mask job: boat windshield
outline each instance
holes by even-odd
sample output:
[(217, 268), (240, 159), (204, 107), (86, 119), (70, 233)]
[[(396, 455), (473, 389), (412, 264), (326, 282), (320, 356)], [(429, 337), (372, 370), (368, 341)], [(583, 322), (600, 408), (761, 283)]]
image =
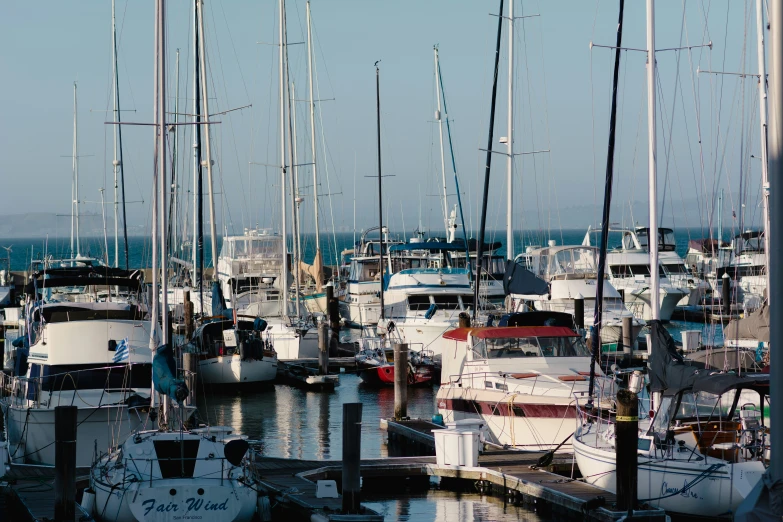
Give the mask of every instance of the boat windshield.
[(589, 351), (580, 337), (514, 337), (507, 338), (484, 339), (474, 344), (473, 351), (478, 358), (497, 359), (532, 357), (571, 357), (590, 356)]
[[(611, 272), (614, 277), (623, 278), (637, 277), (641, 276), (648, 277), (650, 276), (650, 268), (649, 264), (624, 264), (620, 265), (611, 265), (610, 268)], [(661, 265), (659, 265), (659, 277), (666, 277), (666, 273)]]
[(248, 258), (250, 257), (280, 261), (282, 258), (282, 251), (279, 237), (271, 236), (269, 237), (252, 237), (228, 238), (224, 243), (221, 250), (221, 257), (234, 258)]
[(550, 249), (544, 249), (541, 254), (539, 265), (539, 276), (547, 278), (566, 276), (577, 277), (582, 278), (591, 276), (595, 277), (597, 270), (596, 266), (597, 249), (589, 247), (576, 247), (553, 251)]
[[(676, 248), (676, 241), (673, 230), (668, 228), (658, 228), (659, 244), (659, 251), (674, 251)], [(639, 228), (636, 232), (640, 246), (644, 249), (648, 249), (648, 244), (649, 228)]]

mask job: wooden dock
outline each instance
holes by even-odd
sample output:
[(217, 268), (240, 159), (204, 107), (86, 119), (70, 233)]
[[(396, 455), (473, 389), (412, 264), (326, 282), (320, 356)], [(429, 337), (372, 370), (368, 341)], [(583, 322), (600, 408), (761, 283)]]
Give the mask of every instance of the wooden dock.
[[(388, 491), (389, 483), (402, 483), (406, 479), (423, 479), (425, 489), (429, 487), (429, 477), (439, 478), (441, 489), (461, 488), (478, 486), (483, 492), (501, 496), (510, 503), (529, 505), (542, 515), (551, 518), (566, 520), (616, 521), (626, 516), (627, 512), (615, 511), (616, 498), (614, 494), (588, 484), (536, 468), (535, 464), (544, 452), (493, 452), (479, 456), (479, 467), (438, 467), (434, 457), (400, 457), (360, 461), (363, 491), (377, 489)], [(366, 508), (364, 515), (352, 515), (359, 518), (345, 518), (340, 513), (342, 502), (340, 498), (315, 498), (317, 480), (334, 480), (340, 485), (343, 464), (339, 461), (306, 461), (256, 457), (255, 462), (258, 475), (268, 493), (279, 503), (286, 504), (311, 515), (322, 516), (321, 520), (383, 520), (380, 516)], [(667, 520), (664, 510), (651, 508), (635, 511), (635, 519), (654, 522)]]
[[(12, 465), (0, 483), (0, 495), (5, 506), (5, 512), (9, 521), (41, 522), (55, 520), (54, 469), (46, 466), (18, 466)], [(89, 487), (88, 468), (77, 468), (77, 474), (76, 479), (77, 491)], [(75, 509), (75, 521), (86, 521), (93, 520), (91, 516), (82, 510), (77, 501)]]

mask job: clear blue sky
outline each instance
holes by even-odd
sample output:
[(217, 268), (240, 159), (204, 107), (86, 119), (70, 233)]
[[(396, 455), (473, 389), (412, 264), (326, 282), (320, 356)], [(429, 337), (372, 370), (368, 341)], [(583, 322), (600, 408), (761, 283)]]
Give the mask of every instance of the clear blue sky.
[[(498, 2), (471, 0), (390, 1), (312, 0), (320, 98), (336, 98), (321, 104), (325, 150), (318, 132), (321, 193), (331, 192), (335, 226), (352, 229), (355, 174), (357, 227), (365, 228), (377, 222), (377, 206), (376, 173), (374, 62), (380, 58), (384, 162), (386, 207), (392, 228), (413, 230), (420, 215), (425, 227), (437, 232), (442, 226), (438, 188), (440, 163), (434, 112), (433, 44), (438, 44), (468, 225), (475, 224), (486, 142), (492, 64)], [(111, 129), (104, 124), (110, 104), (110, 0), (83, 2), (4, 2), (0, 19), (2, 83), (0, 87), (2, 182), (0, 205), (3, 214), (37, 211), (69, 213), (72, 134), (72, 83), (78, 79), (82, 199), (85, 212), (100, 212), (99, 188), (105, 184), (111, 201)], [(613, 53), (605, 49), (589, 49), (589, 42), (614, 45), (618, 2), (602, 0), (516, 1), (516, 15), (541, 14), (516, 23), (516, 150), (552, 150), (516, 159), (515, 221), (520, 228), (557, 227), (560, 222), (574, 223), (574, 206), (599, 204), (602, 199)], [(749, 154), (758, 155), (758, 113), (755, 81), (695, 74), (696, 68), (756, 73), (755, 1), (657, 1), (657, 48), (713, 43), (712, 49), (657, 53), (660, 73), (659, 173), (662, 196), (678, 205), (681, 199), (707, 205), (715, 190), (726, 189), (726, 208), (737, 207), (741, 165), (745, 176), (748, 220), (758, 221), (759, 164)], [(214, 137), (219, 212), (227, 226), (278, 226), (279, 170), (249, 163), (278, 164), (277, 47), (258, 42), (276, 42), (277, 1), (213, 0), (207, 3), (207, 34), (212, 113), (252, 103), (252, 108), (221, 116)], [(645, 53), (624, 53), (621, 74), (616, 202), (646, 199)], [(117, 1), (122, 96), (125, 120), (151, 122), (153, 83), (153, 2)], [(124, 127), (124, 143), (128, 198), (129, 212), (130, 223), (145, 224), (149, 213), (153, 135), (148, 127)], [(191, 112), (190, 1), (168, 3), (169, 109), (173, 111), (175, 49), (181, 48), (180, 112)], [(494, 156), (489, 228), (500, 228), (505, 221), (505, 157)], [(644, 1), (627, 1), (624, 46), (645, 47)], [(506, 35), (504, 31), (495, 138), (506, 135)], [(306, 98), (306, 50), (300, 45), (290, 47), (291, 70), (299, 98)], [(304, 41), (305, 2), (287, 0), (290, 43)], [(296, 104), (300, 162), (310, 161), (307, 104)], [(182, 128), (180, 173), (190, 185), (189, 129)], [(613, 221), (645, 221), (647, 211), (627, 206)], [(708, 220), (707, 215), (694, 206), (685, 210), (692, 226)], [(306, 199), (312, 191), (309, 168), (301, 168), (301, 191)], [(312, 230), (311, 201), (303, 203), (303, 231)], [(331, 216), (325, 198), (321, 221), (331, 229)], [(599, 219), (582, 209), (584, 227)], [(449, 173), (449, 193), (455, 193)], [(61, 235), (69, 225), (58, 224)]]

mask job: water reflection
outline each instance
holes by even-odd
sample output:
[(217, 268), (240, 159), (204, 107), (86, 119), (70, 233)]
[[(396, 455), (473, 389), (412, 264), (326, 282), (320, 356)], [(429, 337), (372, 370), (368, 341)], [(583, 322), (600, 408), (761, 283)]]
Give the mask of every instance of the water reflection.
[[(387, 456), (384, 433), (379, 428), (380, 419), (393, 416), (394, 404), (393, 388), (374, 388), (364, 386), (358, 376), (353, 374), (340, 374), (340, 384), (333, 393), (315, 393), (284, 385), (280, 385), (253, 393), (231, 394), (215, 394), (207, 390), (199, 392), (197, 403), (201, 415), (212, 425), (226, 425), (258, 442), (262, 454), (273, 457), (326, 460), (342, 458), (342, 403), (359, 402), (363, 404), (361, 454), (363, 458), (378, 458)], [(435, 411), (435, 388), (410, 388), (408, 392), (408, 414), (412, 417), (430, 418)]]
[(425, 493), (409, 495), (401, 498), (369, 497), (365, 496), (364, 504), (382, 514), (386, 520), (426, 522), (484, 522), (488, 521), (507, 522), (515, 521), (538, 522), (542, 520), (539, 516), (518, 506), (505, 505), (500, 498), (483, 496), (478, 494), (458, 494), (446, 491), (433, 490)]

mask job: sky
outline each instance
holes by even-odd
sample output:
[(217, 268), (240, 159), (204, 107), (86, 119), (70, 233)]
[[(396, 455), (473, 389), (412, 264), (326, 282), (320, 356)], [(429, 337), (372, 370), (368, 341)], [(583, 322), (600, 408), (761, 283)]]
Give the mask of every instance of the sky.
[[(435, 93), (433, 47), (437, 44), (466, 224), (471, 231), (477, 227), (487, 141), (498, 2), (473, 0), (312, 0), (315, 82), (317, 161), (321, 230), (362, 230), (378, 223), (375, 62), (380, 59), (381, 133), (385, 221), (394, 229), (411, 233), (418, 226), (437, 235), (443, 228), (442, 179)], [(5, 2), (0, 9), (0, 66), (5, 80), (0, 84), (1, 213), (52, 212), (59, 216), (52, 225), (54, 235), (68, 235), (72, 181), (73, 83), (78, 84), (79, 199), (82, 213), (101, 213), (101, 188), (105, 188), (107, 220), (112, 224), (113, 196), (111, 107), (111, 2)], [(514, 66), (514, 140), (515, 156), (512, 222), (516, 229), (552, 229), (599, 224), (605, 174), (613, 52), (590, 44), (615, 45), (619, 2), (602, 0), (514, 1), (515, 27)], [(671, 216), (686, 216), (688, 226), (704, 225), (717, 218), (711, 208), (723, 189), (725, 215), (743, 216), (745, 225), (761, 222), (758, 99), (756, 78), (697, 73), (701, 70), (757, 73), (754, 0), (657, 0), (656, 35), (658, 49), (694, 46), (686, 51), (658, 51), (658, 186), (664, 224), (671, 225)], [(210, 113), (245, 107), (213, 118), (221, 122), (211, 126), (217, 213), (222, 232), (257, 226), (280, 229), (280, 168), (276, 0), (212, 0), (205, 5)], [(647, 134), (645, 52), (630, 50), (621, 54), (614, 202), (622, 208), (611, 219), (626, 224), (647, 221)], [(120, 92), (123, 121), (151, 123), (153, 102), (153, 2), (117, 0)], [(305, 1), (287, 0), (289, 65), (296, 96), (297, 155), (302, 232), (314, 230), (307, 78)], [(192, 113), (192, 1), (167, 1), (167, 102), (169, 112)], [(141, 231), (149, 227), (154, 137), (150, 126), (123, 126), (123, 145), (128, 222)], [(192, 231), (192, 127), (181, 126), (170, 138), (178, 147), (176, 166), (180, 194), (179, 230)], [(503, 229), (506, 219), (506, 155), (494, 154), (492, 164), (487, 228)], [(493, 147), (505, 152), (499, 138), (507, 135), (508, 23), (504, 21)], [(626, 1), (623, 47), (645, 48), (644, 1)], [(449, 209), (457, 202), (447, 136), (444, 160)], [(180, 49), (179, 94), (177, 98), (176, 50)]]

